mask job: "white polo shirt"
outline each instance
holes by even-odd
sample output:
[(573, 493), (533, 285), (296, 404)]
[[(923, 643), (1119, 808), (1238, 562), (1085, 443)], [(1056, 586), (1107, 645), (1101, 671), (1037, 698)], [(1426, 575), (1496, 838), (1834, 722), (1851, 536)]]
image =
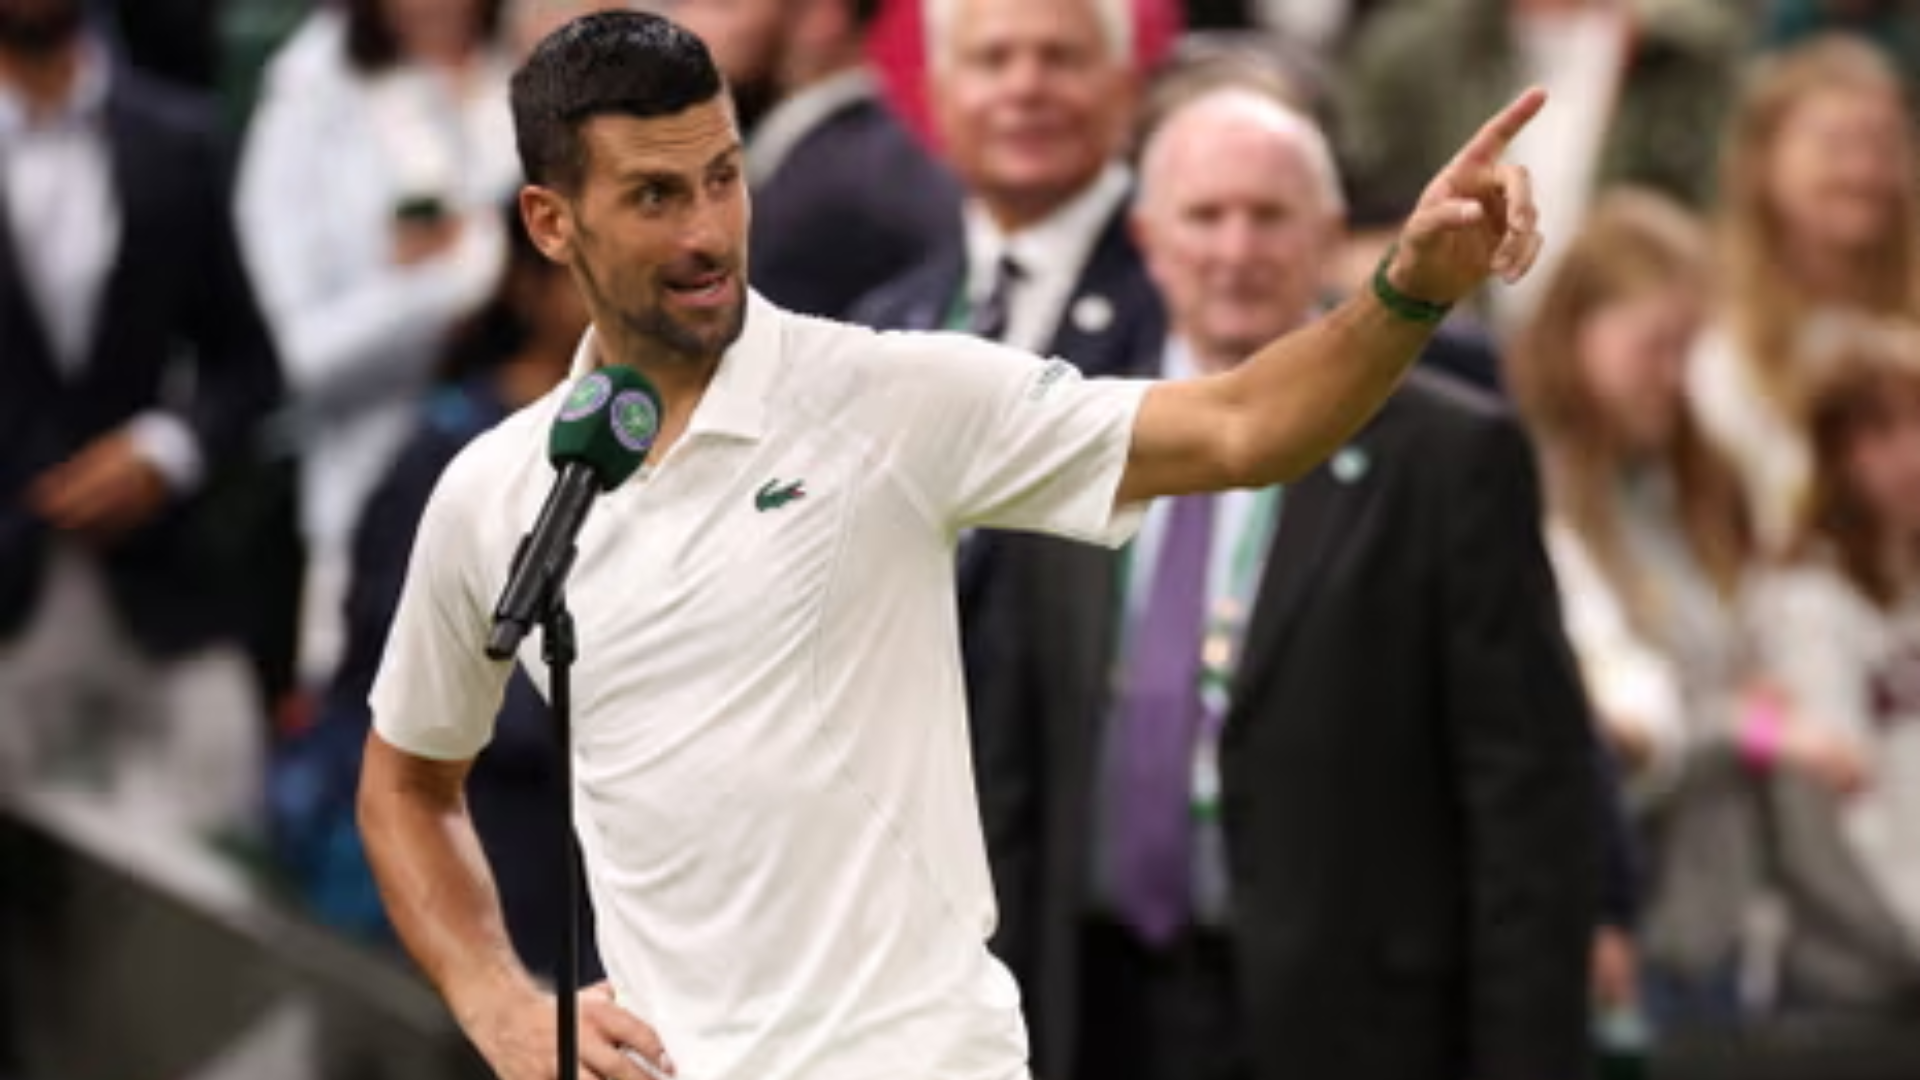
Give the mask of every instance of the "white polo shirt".
[[(1074, 368), (956, 335), (886, 334), (789, 314), (753, 296), (743, 337), (726, 355), (684, 435), (657, 466), (600, 499), (584, 529), (567, 591), (581, 646), (575, 671), (577, 815), (604, 960), (622, 1004), (658, 1028), (685, 1080), (1012, 1080), (1026, 1075), (1026, 1041), (1014, 982), (985, 946), (996, 918), (971, 777), (953, 587), (955, 536), (967, 526), (1023, 527), (1117, 546), (1137, 527), (1138, 512), (1112, 512), (1145, 383), (1081, 379)], [(564, 387), (474, 441), (446, 471), (427, 510), (372, 702), (377, 732), (397, 748), (432, 759), (468, 759), (484, 747), (509, 668), (485, 660), (482, 645), (512, 554), (554, 481), (544, 448)], [(520, 659), (544, 683), (536, 632)], [(576, 357), (576, 376), (596, 363), (591, 332)]]

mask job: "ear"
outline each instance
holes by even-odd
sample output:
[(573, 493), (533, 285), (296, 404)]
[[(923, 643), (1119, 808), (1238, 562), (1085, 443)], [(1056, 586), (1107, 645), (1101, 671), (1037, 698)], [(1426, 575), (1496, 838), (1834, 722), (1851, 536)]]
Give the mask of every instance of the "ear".
[(525, 185), (519, 191), (518, 204), (523, 222), (532, 241), (545, 257), (558, 264), (565, 265), (571, 263), (574, 233), (574, 225), (571, 207), (567, 199), (554, 190), (536, 185)]

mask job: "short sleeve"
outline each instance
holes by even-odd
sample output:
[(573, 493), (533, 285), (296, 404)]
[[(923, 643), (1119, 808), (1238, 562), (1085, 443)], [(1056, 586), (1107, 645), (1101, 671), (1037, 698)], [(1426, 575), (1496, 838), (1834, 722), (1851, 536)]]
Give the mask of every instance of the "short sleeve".
[(461, 480), (477, 468), (466, 453), (444, 473), (425, 511), (412, 551), (406, 579), (370, 699), (374, 728), (386, 742), (407, 753), (436, 760), (466, 760), (475, 757), (488, 744), (513, 661), (492, 661), (483, 653), (491, 606), (478, 584), (476, 532), (465, 494), (473, 486)]
[(1116, 507), (1116, 499), (1126, 468), (1136, 416), (1149, 383), (1141, 380), (1086, 379), (1070, 362), (1047, 359), (958, 335), (898, 335), (901, 355), (890, 370), (904, 383), (888, 398), (904, 411), (894, 461), (933, 513), (948, 528), (988, 527), (1040, 532), (1111, 546), (1125, 543), (1138, 527), (1145, 506)]

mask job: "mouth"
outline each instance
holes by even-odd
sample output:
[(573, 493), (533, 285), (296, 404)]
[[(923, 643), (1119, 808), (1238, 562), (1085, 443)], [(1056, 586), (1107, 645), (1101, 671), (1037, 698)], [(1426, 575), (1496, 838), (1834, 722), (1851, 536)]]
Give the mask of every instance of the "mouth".
[(703, 273), (670, 279), (665, 282), (665, 291), (680, 305), (697, 308), (711, 308), (724, 306), (734, 299), (736, 278), (731, 271), (716, 270)]

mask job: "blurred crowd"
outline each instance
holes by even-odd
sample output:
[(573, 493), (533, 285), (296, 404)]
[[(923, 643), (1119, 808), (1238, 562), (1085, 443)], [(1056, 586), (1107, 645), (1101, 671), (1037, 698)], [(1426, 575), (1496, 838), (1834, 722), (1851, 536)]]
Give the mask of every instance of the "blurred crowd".
[[(1558, 1018), (1575, 1015), (1589, 1059), (1627, 1071), (1668, 1037), (1827, 1014), (1920, 1029), (1920, 3), (1877, 0), (655, 0), (706, 40), (730, 82), (746, 143), (753, 287), (788, 309), (887, 328), (969, 332), (1067, 360), (1092, 376), (1159, 377), (1215, 372), (1363, 289), (1430, 175), (1509, 97), (1537, 83), (1552, 100), (1512, 152), (1530, 171), (1548, 241), (1531, 276), (1455, 309), (1382, 417), (1296, 485), (1159, 508), (1119, 558), (1019, 536), (963, 536), (956, 568), (982, 812), (1002, 915), (995, 946), (1021, 984), (1042, 1077), (1550, 1077)], [(298, 910), (358, 941), (391, 945), (353, 821), (370, 688), (428, 494), (465, 442), (566, 378), (587, 315), (566, 269), (543, 259), (520, 226), (508, 79), (544, 35), (604, 0), (0, 0), (0, 803), (75, 798), (243, 864)], [(469, 791), (514, 935), (531, 969), (552, 972), (566, 863), (557, 847), (556, 745), (543, 701), (518, 678)], [(1181, 713), (1198, 685), (1194, 716), (1150, 750), (1134, 714)], [(1173, 838), (1141, 847), (1133, 831), (1156, 805)]]

